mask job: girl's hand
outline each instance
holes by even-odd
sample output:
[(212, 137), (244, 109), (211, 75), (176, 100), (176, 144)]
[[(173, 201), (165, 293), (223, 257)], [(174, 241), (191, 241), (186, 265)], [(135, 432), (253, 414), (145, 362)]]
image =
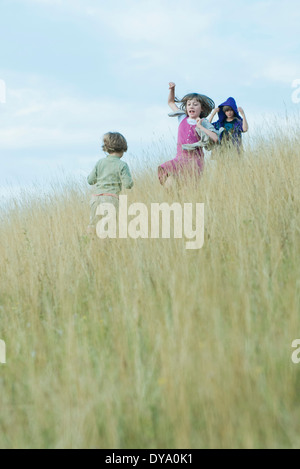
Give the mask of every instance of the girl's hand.
[(199, 116), (196, 120), (197, 124), (197, 126), (199, 129), (203, 129), (202, 123), (203, 119), (204, 118), (200, 119)]
[(238, 108), (238, 112), (243, 115), (244, 115), (244, 111), (243, 108), (239, 107)]
[(220, 112), (220, 108), (218, 107), (214, 109), (213, 112), (215, 114)]
[(175, 83), (171, 82), (169, 84), (169, 88), (170, 90), (175, 88), (176, 84), (175, 86)]

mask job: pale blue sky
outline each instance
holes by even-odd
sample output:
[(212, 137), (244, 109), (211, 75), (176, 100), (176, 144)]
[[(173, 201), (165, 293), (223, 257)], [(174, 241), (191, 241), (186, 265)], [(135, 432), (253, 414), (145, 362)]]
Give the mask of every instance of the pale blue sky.
[(179, 97), (191, 91), (207, 94), (218, 104), (232, 95), (244, 109), (250, 124), (249, 138), (255, 133), (255, 125), (275, 114), (299, 113), (300, 104), (292, 103), (293, 81), (300, 79), (299, 44), (300, 0), (235, 0), (231, 2), (220, 1), (162, 0), (115, 0), (111, 2), (99, 0), (0, 0), (0, 79), (6, 83), (6, 103), (0, 103), (0, 146), (1, 164), (0, 187), (34, 184), (58, 174), (63, 170), (66, 175), (86, 175), (100, 156), (104, 156), (100, 149), (101, 137), (105, 132), (115, 130), (124, 134), (128, 141), (129, 149), (126, 159), (132, 167), (138, 166), (138, 162), (153, 150), (153, 158), (159, 158), (159, 146), (164, 142), (175, 150), (177, 122), (167, 117), (168, 82), (173, 80), (177, 84), (176, 93)]

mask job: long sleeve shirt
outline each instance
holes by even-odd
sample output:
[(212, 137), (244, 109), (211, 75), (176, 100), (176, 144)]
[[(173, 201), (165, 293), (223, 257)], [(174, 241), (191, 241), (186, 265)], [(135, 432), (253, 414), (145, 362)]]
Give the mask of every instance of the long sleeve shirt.
[(133, 180), (128, 166), (126, 162), (122, 161), (120, 157), (110, 153), (107, 157), (99, 160), (92, 171), (88, 176), (87, 180), (90, 185), (94, 185), (93, 192), (94, 194), (107, 193), (112, 193), (117, 195), (121, 192), (122, 188), (129, 189), (133, 187)]

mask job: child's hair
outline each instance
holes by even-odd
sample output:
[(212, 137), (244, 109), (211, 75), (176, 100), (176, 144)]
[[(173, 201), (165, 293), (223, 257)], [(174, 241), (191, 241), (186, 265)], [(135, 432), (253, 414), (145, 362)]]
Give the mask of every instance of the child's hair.
[(126, 139), (123, 135), (117, 132), (107, 132), (103, 137), (103, 143), (102, 147), (103, 151), (109, 153), (109, 154), (113, 153), (117, 153), (126, 152), (128, 148)]
[(223, 108), (222, 108), (224, 113), (231, 110), (232, 111), (233, 111), (232, 107), (225, 105), (227, 106), (223, 106)]
[(179, 100), (180, 99), (175, 98), (175, 102), (181, 103), (180, 108), (181, 109), (186, 113), (186, 109), (187, 101), (194, 99), (195, 99), (200, 102), (202, 108), (200, 116), (202, 118), (207, 117), (215, 107), (215, 104), (213, 100), (207, 96), (196, 93), (189, 93)]

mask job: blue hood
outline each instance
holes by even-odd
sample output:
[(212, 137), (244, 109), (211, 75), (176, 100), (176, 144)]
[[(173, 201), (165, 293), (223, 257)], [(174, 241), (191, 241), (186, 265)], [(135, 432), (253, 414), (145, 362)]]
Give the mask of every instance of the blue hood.
[(236, 117), (240, 120), (242, 120), (241, 116), (240, 116), (238, 111), (236, 102), (234, 98), (233, 97), (229, 97), (226, 101), (219, 105), (220, 110), (218, 114), (221, 127), (222, 126), (223, 126), (225, 119), (226, 121), (226, 116), (224, 112), (223, 111), (223, 107), (226, 106), (230, 106), (233, 110), (235, 114)]

